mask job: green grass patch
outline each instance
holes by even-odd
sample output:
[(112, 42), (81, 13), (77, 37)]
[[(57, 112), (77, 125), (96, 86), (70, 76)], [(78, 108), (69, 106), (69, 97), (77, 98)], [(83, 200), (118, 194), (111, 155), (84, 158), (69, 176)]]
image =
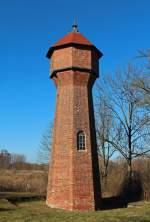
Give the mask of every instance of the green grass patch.
[(0, 222), (55, 222), (139, 222), (150, 222), (150, 203), (146, 203), (139, 207), (124, 208), (120, 209), (106, 210), (94, 212), (86, 212), (70, 211), (58, 210), (49, 208), (45, 205), (45, 201), (31, 201), (29, 202), (20, 202), (13, 208), (8, 208), (7, 210), (7, 206), (4, 210), (1, 207), (0, 216)]
[(15, 204), (13, 204), (6, 199), (0, 199), (0, 212), (3, 211), (4, 211), (7, 210), (5, 211), (16, 208)]

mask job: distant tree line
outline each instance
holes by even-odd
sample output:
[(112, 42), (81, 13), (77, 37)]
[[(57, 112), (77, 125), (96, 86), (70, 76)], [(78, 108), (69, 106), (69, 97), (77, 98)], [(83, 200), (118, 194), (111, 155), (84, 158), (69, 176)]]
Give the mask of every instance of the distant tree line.
[(47, 170), (47, 165), (45, 164), (29, 163), (26, 161), (26, 158), (24, 154), (9, 153), (6, 149), (2, 149), (1, 151), (0, 149), (0, 170), (7, 169), (25, 170)]
[(11, 167), (17, 164), (17, 165), (21, 165), (21, 164), (25, 163), (26, 160), (25, 155), (22, 155), (14, 153), (9, 153), (6, 149), (2, 149), (0, 152), (0, 168), (2, 169), (6, 169)]

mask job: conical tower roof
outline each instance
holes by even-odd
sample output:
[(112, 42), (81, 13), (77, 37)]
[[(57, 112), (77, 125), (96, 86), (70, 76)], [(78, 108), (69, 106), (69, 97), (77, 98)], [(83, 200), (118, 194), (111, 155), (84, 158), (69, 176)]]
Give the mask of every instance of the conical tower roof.
[(73, 26), (73, 28), (72, 32), (71, 32), (67, 34), (62, 38), (59, 40), (51, 47), (49, 49), (46, 56), (49, 58), (50, 58), (54, 50), (71, 46), (79, 46), (87, 48), (91, 48), (91, 49), (93, 48), (98, 54), (100, 58), (102, 55), (102, 53), (87, 39), (79, 32), (78, 33), (77, 26), (75, 23)]

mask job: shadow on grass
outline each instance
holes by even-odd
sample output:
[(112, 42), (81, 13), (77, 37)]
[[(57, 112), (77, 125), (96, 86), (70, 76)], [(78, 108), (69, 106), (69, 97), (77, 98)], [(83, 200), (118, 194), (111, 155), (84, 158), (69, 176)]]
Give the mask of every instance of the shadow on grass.
[(110, 197), (102, 198), (102, 203), (100, 209), (101, 210), (115, 209), (120, 208), (126, 208), (128, 203), (126, 200), (119, 196), (113, 196), (115, 197)]
[(46, 196), (37, 194), (21, 193), (6, 192), (2, 193), (1, 191), (0, 196), (0, 212), (5, 211), (10, 211), (16, 208), (17, 206), (18, 208), (18, 203), (20, 202), (24, 202), (28, 201), (27, 202), (31, 201), (44, 200)]
[(143, 199), (143, 190), (141, 178), (138, 172), (134, 171), (132, 172), (132, 176), (131, 178), (127, 175), (124, 179), (120, 188), (120, 192), (118, 196), (109, 197), (103, 198), (102, 199), (101, 209), (105, 210), (106, 209), (110, 209), (123, 208), (127, 207), (128, 203), (131, 202), (135, 202), (139, 201)]
[(18, 202), (32, 201), (43, 200), (45, 199), (45, 196), (43, 195), (37, 195), (39, 194), (35, 195), (36, 194), (32, 195), (24, 195), (7, 197), (7, 200), (12, 203), (15, 204)]
[(8, 211), (12, 211), (14, 209), (4, 208), (0, 208), (0, 212)]

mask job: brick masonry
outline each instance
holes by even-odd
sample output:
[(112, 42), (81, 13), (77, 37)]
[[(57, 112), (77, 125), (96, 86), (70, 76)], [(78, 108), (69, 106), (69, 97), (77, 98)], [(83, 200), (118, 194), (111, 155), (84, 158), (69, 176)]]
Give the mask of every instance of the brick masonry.
[[(46, 202), (49, 207), (73, 210), (96, 210), (100, 207), (101, 201), (100, 179), (98, 161), (95, 127), (92, 94), (92, 87), (95, 81), (96, 77), (93, 73), (69, 70), (67, 71), (57, 72), (55, 76), (52, 77), (57, 87), (57, 99), (54, 126), (51, 163), (49, 169), (49, 177), (47, 191), (47, 198)], [(98, 73), (98, 57), (96, 53), (91, 50), (86, 50), (73, 47), (59, 49), (54, 51), (51, 62), (51, 71), (72, 66), (93, 69)], [(77, 150), (77, 134), (82, 129), (86, 135), (86, 149), (82, 151)]]
[(97, 73), (99, 72), (98, 59), (98, 57), (94, 50), (89, 50), (82, 48), (82, 49), (78, 47), (66, 47), (68, 48), (64, 48), (57, 50), (55, 50), (51, 59), (51, 74), (54, 70), (61, 69), (73, 66), (78, 67), (91, 69), (95, 71)]

